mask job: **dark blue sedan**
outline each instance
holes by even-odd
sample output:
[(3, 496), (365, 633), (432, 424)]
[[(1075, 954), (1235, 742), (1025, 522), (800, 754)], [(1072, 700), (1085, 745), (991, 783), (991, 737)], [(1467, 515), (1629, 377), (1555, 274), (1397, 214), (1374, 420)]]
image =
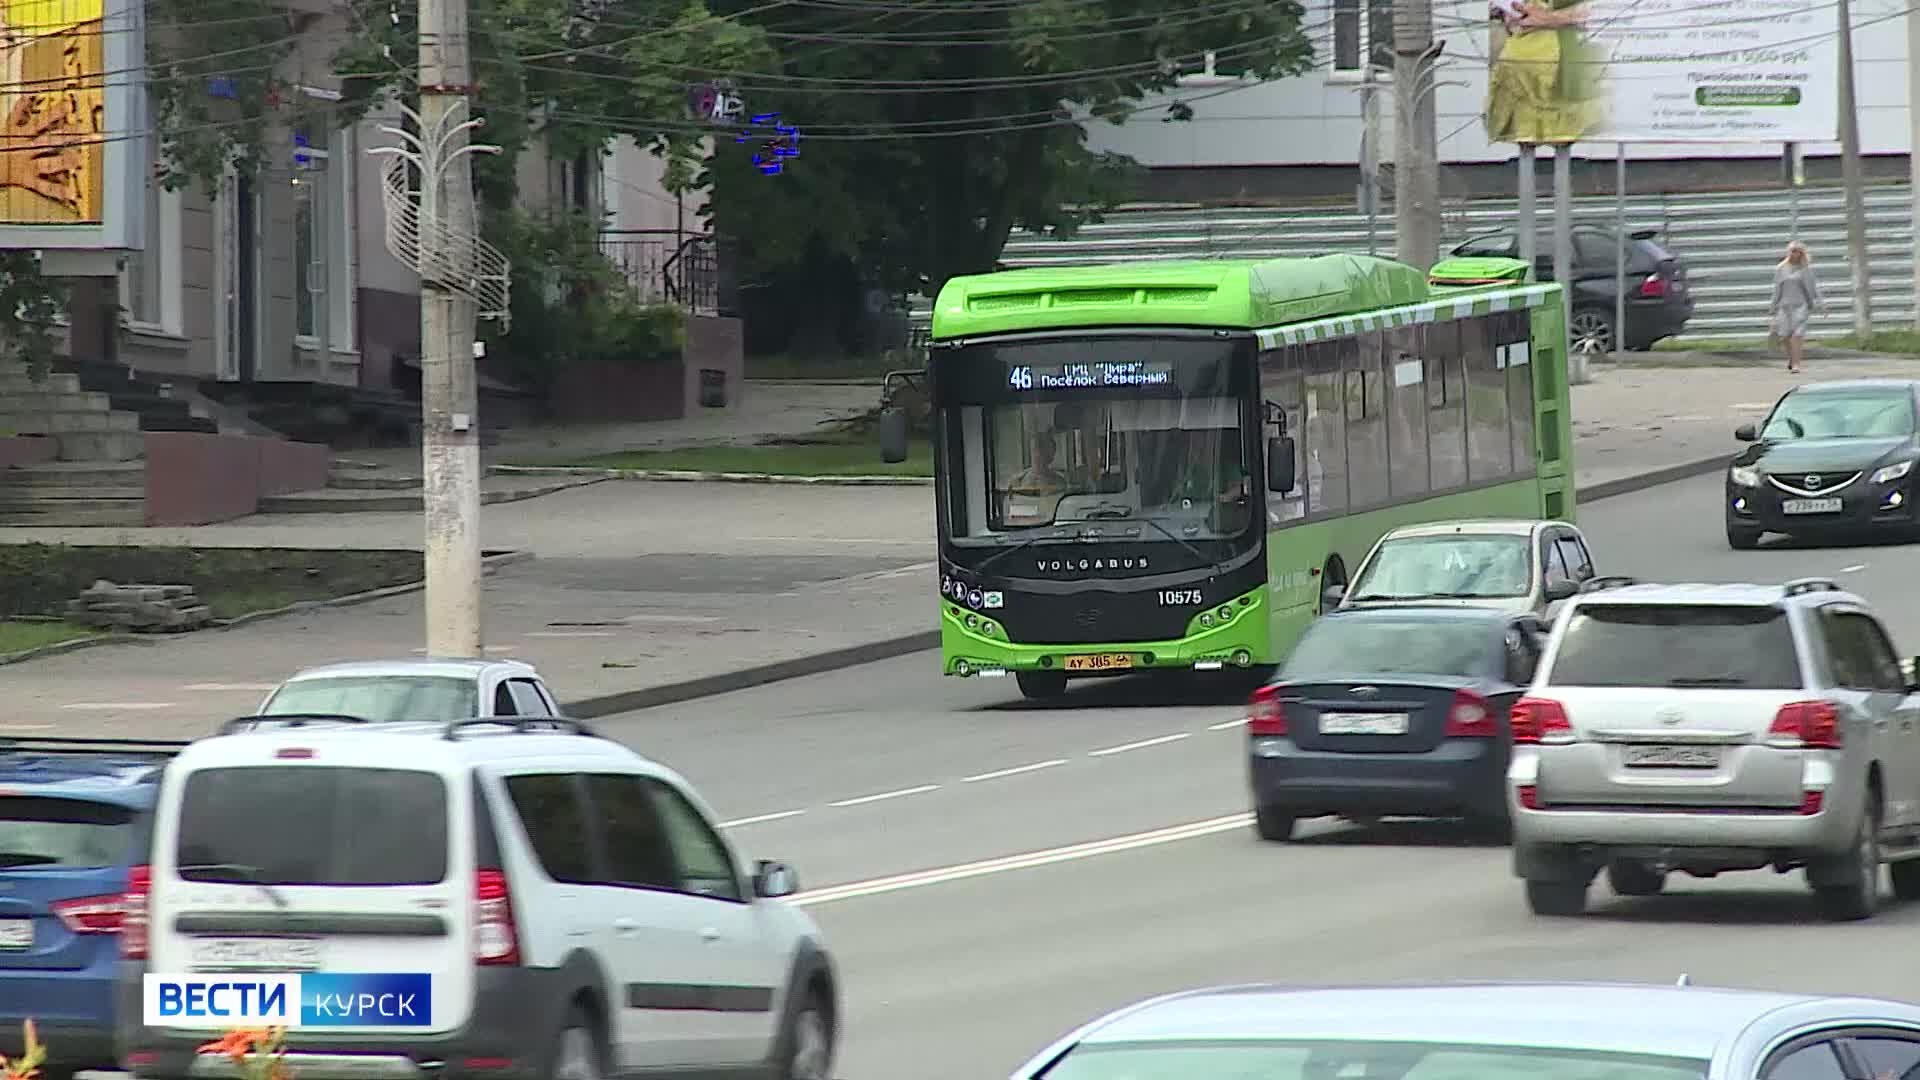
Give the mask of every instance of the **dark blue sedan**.
[(1507, 710), (1531, 681), (1548, 628), (1537, 616), (1484, 609), (1408, 606), (1335, 611), (1313, 621), (1273, 681), (1252, 695), (1247, 723), (1251, 790), (1257, 830), (1264, 840), (1288, 841), (1298, 820), (1331, 815), (1361, 820), (1392, 816), (1462, 818), (1504, 834), (1507, 817), (1503, 783), (1511, 744)]

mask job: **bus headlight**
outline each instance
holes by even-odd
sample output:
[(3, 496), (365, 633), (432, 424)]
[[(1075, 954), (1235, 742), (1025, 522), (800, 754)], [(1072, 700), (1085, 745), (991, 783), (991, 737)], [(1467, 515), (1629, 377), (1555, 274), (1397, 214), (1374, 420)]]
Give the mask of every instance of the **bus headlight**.
[(1224, 605), (1218, 609), (1217, 616), (1221, 622), (1225, 622), (1229, 620), (1233, 617), (1233, 611), (1231, 607)]
[(1212, 612), (1205, 612), (1200, 615), (1199, 620), (1200, 624), (1204, 627), (1209, 627), (1213, 626), (1215, 620)]

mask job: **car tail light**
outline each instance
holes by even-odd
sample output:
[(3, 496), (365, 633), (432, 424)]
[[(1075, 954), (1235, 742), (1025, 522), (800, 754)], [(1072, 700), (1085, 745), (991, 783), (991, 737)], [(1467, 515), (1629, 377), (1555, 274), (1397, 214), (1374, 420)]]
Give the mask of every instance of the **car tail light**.
[(1571, 741), (1572, 729), (1566, 710), (1560, 702), (1547, 698), (1521, 697), (1510, 709), (1510, 725), (1514, 744), (1526, 744)]
[(1650, 274), (1641, 283), (1638, 290), (1638, 295), (1643, 298), (1657, 298), (1664, 297), (1667, 292), (1667, 285), (1664, 279), (1657, 274)]
[(1497, 737), (1498, 726), (1484, 697), (1474, 692), (1462, 689), (1456, 691), (1447, 716), (1445, 731), (1445, 737), (1473, 737), (1478, 738)]
[(1517, 786), (1517, 800), (1523, 809), (1534, 810), (1540, 809), (1540, 803), (1536, 786), (1530, 784)]
[(73, 934), (111, 934), (121, 932), (127, 907), (127, 894), (121, 893), (58, 901), (50, 904), (50, 909)]
[(1838, 749), (1843, 745), (1837, 709), (1831, 703), (1823, 701), (1803, 701), (1786, 704), (1778, 710), (1769, 730), (1769, 742), (1785, 742), (1809, 749)]
[(482, 869), (475, 873), (473, 951), (475, 964), (490, 966), (516, 965), (521, 961), (511, 900), (505, 873), (497, 869)]
[(1813, 816), (1819, 814), (1823, 808), (1824, 802), (1824, 793), (1820, 791), (1805, 791), (1799, 810), (1800, 815)]
[(1256, 690), (1250, 699), (1248, 709), (1247, 730), (1251, 735), (1264, 736), (1284, 736), (1288, 734), (1288, 727), (1284, 705), (1280, 699), (1281, 686), (1265, 686)]
[(127, 888), (123, 896), (120, 929), (121, 953), (128, 959), (146, 960), (148, 955), (148, 935), (150, 916), (151, 875), (149, 866), (141, 865), (130, 869)]
[(278, 759), (305, 760), (314, 759), (314, 749), (307, 747), (286, 747), (277, 749), (274, 756)]

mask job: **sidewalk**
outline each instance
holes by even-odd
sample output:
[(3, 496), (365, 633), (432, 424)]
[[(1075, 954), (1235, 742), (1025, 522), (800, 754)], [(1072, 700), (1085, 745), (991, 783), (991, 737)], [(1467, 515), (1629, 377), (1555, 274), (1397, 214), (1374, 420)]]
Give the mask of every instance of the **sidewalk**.
[[(934, 630), (934, 507), (927, 487), (858, 487), (609, 481), (483, 510), (483, 535), (489, 549), (515, 548), (535, 557), (500, 569), (487, 583), (488, 652), (530, 660), (566, 702), (683, 682)], [(253, 708), (273, 684), (298, 667), (344, 659), (417, 653), (423, 617), (418, 593), (346, 607), (320, 608), (238, 627), (133, 645), (105, 645), (0, 668), (11, 706), (0, 733), (189, 737)], [(1576, 477), (1581, 488), (1735, 453), (1734, 426), (1760, 416), (1795, 380), (1780, 369), (1673, 365), (1594, 365), (1594, 383), (1574, 388)], [(0, 530), (0, 543), (23, 541), (320, 547), (421, 547), (420, 522), (415, 513), (262, 515), (224, 525), (188, 529)], [(1920, 372), (1920, 361), (1864, 360), (1815, 364), (1818, 379)]]

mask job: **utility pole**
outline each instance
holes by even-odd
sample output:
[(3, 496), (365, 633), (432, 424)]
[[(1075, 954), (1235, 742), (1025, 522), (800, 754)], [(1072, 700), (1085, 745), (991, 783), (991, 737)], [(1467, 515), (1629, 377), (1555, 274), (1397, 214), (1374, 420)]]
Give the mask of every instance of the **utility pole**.
[[(1920, 56), (1920, 10), (1909, 8), (1906, 17), (1909, 90), (1910, 169), (1911, 173), (1910, 196), (1912, 201), (1911, 220), (1916, 238), (1920, 238), (1920, 63), (1913, 59)], [(1914, 286), (1914, 327), (1920, 331), (1920, 241), (1913, 244)]]
[(1854, 322), (1855, 336), (1863, 348), (1872, 334), (1871, 285), (1859, 133), (1855, 101), (1855, 69), (1852, 44), (1852, 26), (1849, 0), (1837, 0), (1839, 68), (1839, 117)]
[(475, 306), (459, 273), (446, 270), (471, 263), (471, 252), (452, 252), (456, 238), (478, 236), (466, 117), (471, 85), (467, 0), (419, 0), (419, 118), (424, 157), (435, 167), (423, 169), (420, 190), (420, 239), (426, 642), (429, 656), (483, 656), (480, 467), (475, 356)]
[(1437, 120), (1432, 81), (1435, 55), (1432, 0), (1394, 0), (1394, 52), (1396, 111), (1395, 146), (1395, 198), (1397, 259), (1425, 271), (1433, 265), (1438, 249), (1438, 207)]

